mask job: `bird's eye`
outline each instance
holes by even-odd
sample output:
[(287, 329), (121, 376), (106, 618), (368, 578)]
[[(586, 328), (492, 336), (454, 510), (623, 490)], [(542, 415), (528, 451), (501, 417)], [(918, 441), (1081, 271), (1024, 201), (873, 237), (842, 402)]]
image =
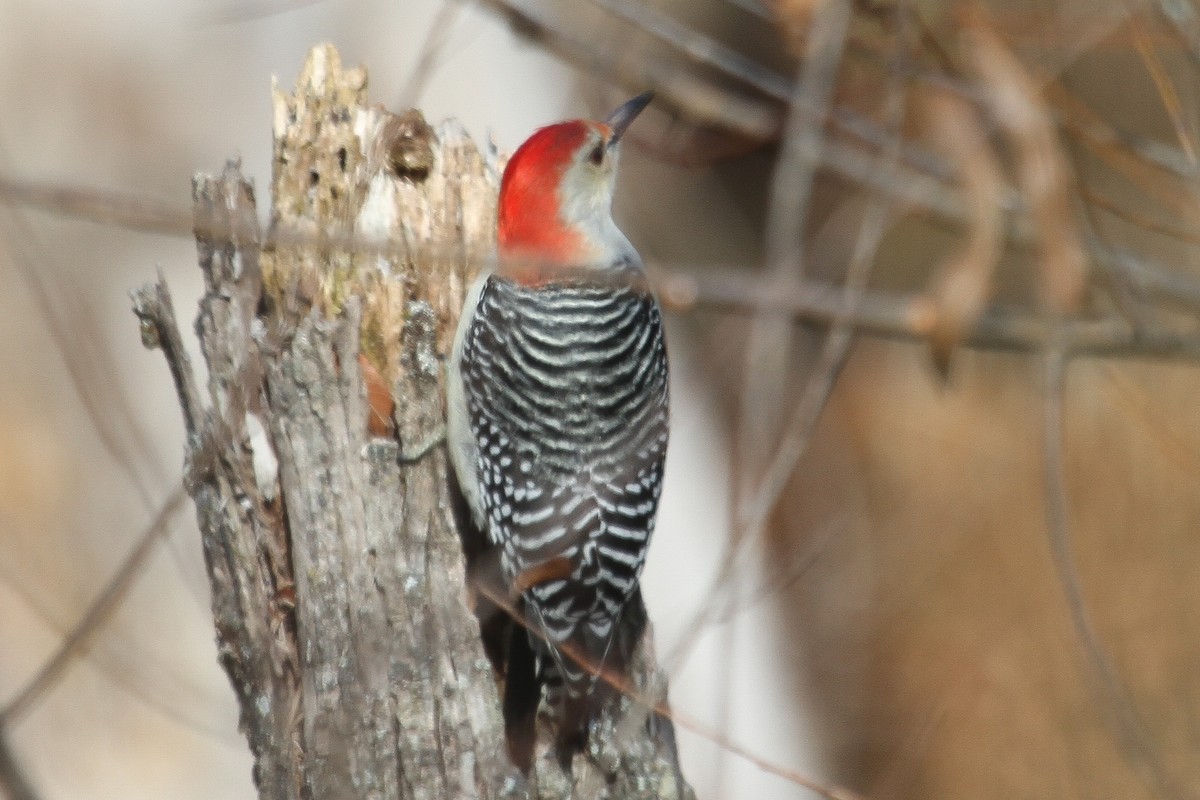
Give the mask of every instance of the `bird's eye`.
[(604, 155), (604, 149), (602, 144), (597, 144), (592, 150), (589, 155), (589, 160), (593, 165), (598, 166), (603, 163)]

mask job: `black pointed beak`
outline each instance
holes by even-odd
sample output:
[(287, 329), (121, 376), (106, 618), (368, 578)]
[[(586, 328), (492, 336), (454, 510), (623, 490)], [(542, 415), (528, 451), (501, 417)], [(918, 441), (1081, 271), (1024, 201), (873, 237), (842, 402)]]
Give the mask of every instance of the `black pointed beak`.
[(654, 98), (654, 90), (649, 90), (634, 97), (619, 107), (609, 115), (605, 122), (612, 130), (612, 135), (608, 143), (608, 148), (612, 149), (616, 146), (629, 126)]

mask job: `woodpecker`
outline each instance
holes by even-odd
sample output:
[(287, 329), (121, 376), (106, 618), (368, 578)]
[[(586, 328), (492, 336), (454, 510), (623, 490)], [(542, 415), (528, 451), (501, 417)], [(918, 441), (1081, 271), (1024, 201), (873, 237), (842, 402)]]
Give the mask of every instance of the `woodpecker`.
[(498, 201), (496, 257), (468, 292), (458, 327), (448, 377), (448, 445), (459, 488), (499, 576), (500, 589), (512, 599), (523, 624), (510, 626), (505, 653), (492, 658), (506, 664), (504, 708), (510, 756), (527, 773), (531, 764), (537, 707), (544, 700), (557, 729), (558, 755), (565, 765), (586, 740), (588, 728), (608, 693), (596, 672), (624, 675), (629, 656), (646, 623), (638, 584), (658, 509), (669, 430), (667, 353), (660, 306), (649, 288), (640, 256), (612, 219), (611, 206), (621, 138), (653, 96), (648, 91), (619, 106), (605, 121), (569, 120), (536, 130), (513, 154), (503, 173)]

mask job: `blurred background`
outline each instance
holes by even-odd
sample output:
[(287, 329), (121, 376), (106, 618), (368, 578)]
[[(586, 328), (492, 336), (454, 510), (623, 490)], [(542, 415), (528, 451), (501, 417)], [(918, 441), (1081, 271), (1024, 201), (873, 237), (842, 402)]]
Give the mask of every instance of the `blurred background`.
[[(671, 672), (684, 771), (701, 797), (816, 797), (797, 777), (871, 798), (1200, 797), (1200, 372), (1198, 237), (1200, 16), (1190, 0), (955, 3), (942, 0), (325, 0), (63, 0), (54, 4), (0, 0), (0, 201), (28, 199), (28, 184), (113, 192), (165, 213), (188, 205), (191, 176), (237, 155), (266, 198), (271, 162), (271, 77), (290, 88), (311, 45), (332, 40), (346, 64), (367, 66), (373, 102), (461, 120), (477, 140), (510, 152), (533, 128), (567, 116), (598, 116), (643, 87), (660, 96), (625, 150), (615, 215), (657, 274), (669, 309), (675, 416), (666, 495), (644, 583), (661, 659)], [(142, 349), (127, 293), (164, 271), (182, 321), (191, 317), (202, 283), (187, 231), (130, 231), (130, 204), (101, 202), (98, 222), (67, 217), (65, 195), (39, 209), (0, 205), (0, 733), (22, 774), (39, 798), (254, 798), (232, 692), (217, 664), (192, 504), (182, 503), (120, 600), (69, 665), (32, 695), (26, 689), (77, 626), (180, 482), (183, 427), (162, 355)]]

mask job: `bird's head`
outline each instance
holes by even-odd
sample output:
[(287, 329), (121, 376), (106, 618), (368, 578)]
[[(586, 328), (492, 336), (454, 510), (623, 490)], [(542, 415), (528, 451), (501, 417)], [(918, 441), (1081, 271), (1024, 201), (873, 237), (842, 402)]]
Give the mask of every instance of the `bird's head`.
[(538, 268), (600, 266), (613, 263), (633, 250), (611, 219), (611, 206), (620, 142), (629, 125), (651, 100), (654, 94), (648, 91), (619, 106), (605, 121), (570, 120), (536, 130), (511, 156), (502, 178), (498, 204), (497, 244), (501, 263), (532, 265)]

